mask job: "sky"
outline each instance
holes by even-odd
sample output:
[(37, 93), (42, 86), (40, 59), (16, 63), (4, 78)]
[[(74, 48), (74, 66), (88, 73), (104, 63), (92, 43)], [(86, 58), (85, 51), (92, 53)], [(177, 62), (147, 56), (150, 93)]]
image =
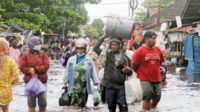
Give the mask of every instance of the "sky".
[[(130, 0), (102, 0), (101, 3), (97, 4), (98, 5), (94, 4), (87, 4), (85, 5), (87, 12), (88, 10), (89, 22), (92, 22), (94, 19), (99, 18), (103, 19), (105, 22), (106, 18), (105, 17), (111, 14), (120, 15), (118, 16), (125, 17), (129, 17), (128, 8), (128, 1)], [(142, 0), (139, 0), (137, 1), (141, 3)]]

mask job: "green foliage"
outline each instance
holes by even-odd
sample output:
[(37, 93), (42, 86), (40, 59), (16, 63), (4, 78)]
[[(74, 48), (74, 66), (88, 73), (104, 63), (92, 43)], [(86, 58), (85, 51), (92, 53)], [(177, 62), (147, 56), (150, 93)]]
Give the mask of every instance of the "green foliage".
[(14, 8), (16, 12), (22, 12), (20, 11), (27, 12), (28, 12), (30, 8), (30, 6), (28, 4), (24, 3), (16, 3), (18, 4), (14, 4), (13, 7)]
[(141, 23), (147, 19), (148, 17), (148, 15), (146, 11), (142, 10), (140, 12), (136, 14), (135, 20), (140, 23)]
[(82, 27), (82, 28), (86, 34), (88, 34), (92, 36), (97, 37), (100, 35), (95, 28), (94, 28), (90, 25), (85, 25), (83, 26)]
[[(2, 15), (0, 15), (0, 30), (3, 29), (7, 29), (8, 27), (3, 20)], [(0, 13), (3, 13), (5, 11), (0, 5)]]
[(85, 32), (85, 33), (93, 36), (96, 37), (102, 36), (104, 34), (104, 30), (103, 29), (105, 24), (104, 23), (101, 19), (96, 19), (91, 23), (93, 24), (83, 26), (82, 28)]
[(96, 30), (98, 33), (97, 37), (98, 36), (102, 36), (104, 34), (104, 30), (103, 29), (105, 24), (104, 23), (101, 19), (96, 19), (92, 22), (91, 26), (95, 29), (96, 29)]
[(10, 20), (6, 21), (7, 24), (12, 25), (17, 25), (23, 28), (28, 29), (32, 29), (39, 30), (40, 26), (32, 23), (26, 20), (23, 21), (23, 20), (16, 18), (11, 18), (13, 19), (8, 19)]
[[(0, 13), (1, 13), (2, 13), (5, 11), (0, 5)], [(0, 22), (2, 22), (3, 21), (2, 16), (1, 14), (0, 14)]]
[(32, 7), (29, 3), (28, 1), (19, 0), (13, 1), (15, 0), (2, 0), (4, 1), (0, 3), (0, 6), (6, 10), (2, 13), (1, 13), (3, 21), (7, 24), (10, 25), (17, 25), (23, 28), (28, 29), (33, 29), (37, 31), (39, 31), (40, 29), (47, 30), (48, 32), (48, 28), (47, 28), (50, 23), (50, 22), (46, 16), (39, 13), (34, 13), (36, 12), (32, 11)]
[(95, 19), (92, 23), (91, 25), (98, 30), (102, 30), (103, 29), (105, 24), (104, 23), (101, 19)]
[(4, 22), (9, 25), (13, 25), (14, 24), (26, 29), (33, 29), (37, 31), (40, 31), (41, 29), (46, 32), (52, 32), (61, 34), (63, 31), (66, 32), (70, 31), (74, 32), (78, 32), (78, 26), (82, 24), (86, 24), (88, 20), (87, 13), (87, 12), (83, 4), (87, 2), (92, 3), (98, 3), (101, 1), (99, 0), (0, 0), (0, 20)]

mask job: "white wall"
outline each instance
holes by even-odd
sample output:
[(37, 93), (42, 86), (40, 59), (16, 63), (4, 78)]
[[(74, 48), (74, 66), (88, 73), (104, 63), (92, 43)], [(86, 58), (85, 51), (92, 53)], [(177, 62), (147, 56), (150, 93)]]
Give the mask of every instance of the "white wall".
[[(153, 31), (157, 34), (156, 42), (156, 46), (158, 46), (161, 50), (165, 50), (165, 46), (164, 39), (165, 38), (162, 32), (157, 31)], [(146, 31), (143, 31), (144, 34)]]
[(162, 32), (156, 31), (157, 37), (156, 42), (156, 46), (158, 46), (161, 50), (165, 50), (165, 46), (164, 39), (165, 37)]

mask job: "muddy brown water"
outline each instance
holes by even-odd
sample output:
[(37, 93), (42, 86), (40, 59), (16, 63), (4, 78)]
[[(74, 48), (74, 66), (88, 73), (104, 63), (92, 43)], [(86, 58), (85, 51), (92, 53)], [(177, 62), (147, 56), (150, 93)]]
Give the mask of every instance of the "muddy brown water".
[[(167, 83), (163, 88), (162, 93), (162, 97), (158, 107), (159, 112), (200, 112), (200, 76), (185, 75), (185, 73), (181, 73), (177, 74), (173, 73), (169, 73), (168, 75), (167, 73)], [(47, 101), (48, 101), (47, 112), (75, 112), (79, 111), (83, 112), (82, 110), (78, 109), (75, 107), (59, 107), (58, 104), (58, 99), (63, 91), (61, 89), (63, 85), (62, 80), (63, 82), (64, 68), (56, 61), (51, 61), (51, 66), (48, 72), (49, 76), (49, 78), (47, 86), (48, 90)], [(21, 83), (15, 87), (13, 89), (13, 94), (14, 98), (9, 107), (10, 111), (11, 112), (27, 112), (27, 100), (25, 95), (24, 97), (24, 88), (25, 86), (22, 79), (22, 75), (20, 76), (21, 80), (20, 79)], [(141, 102), (133, 105), (129, 105), (129, 112), (137, 112), (141, 111)], [(88, 110), (86, 111), (95, 112), (108, 112), (107, 107), (105, 104), (104, 107), (96, 109)]]

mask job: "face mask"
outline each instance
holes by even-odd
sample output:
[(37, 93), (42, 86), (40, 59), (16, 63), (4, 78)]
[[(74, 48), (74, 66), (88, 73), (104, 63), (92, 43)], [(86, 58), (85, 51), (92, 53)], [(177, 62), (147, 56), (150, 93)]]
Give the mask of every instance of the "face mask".
[(37, 45), (35, 46), (34, 47), (35, 52), (36, 51), (40, 51), (41, 49), (41, 45)]

